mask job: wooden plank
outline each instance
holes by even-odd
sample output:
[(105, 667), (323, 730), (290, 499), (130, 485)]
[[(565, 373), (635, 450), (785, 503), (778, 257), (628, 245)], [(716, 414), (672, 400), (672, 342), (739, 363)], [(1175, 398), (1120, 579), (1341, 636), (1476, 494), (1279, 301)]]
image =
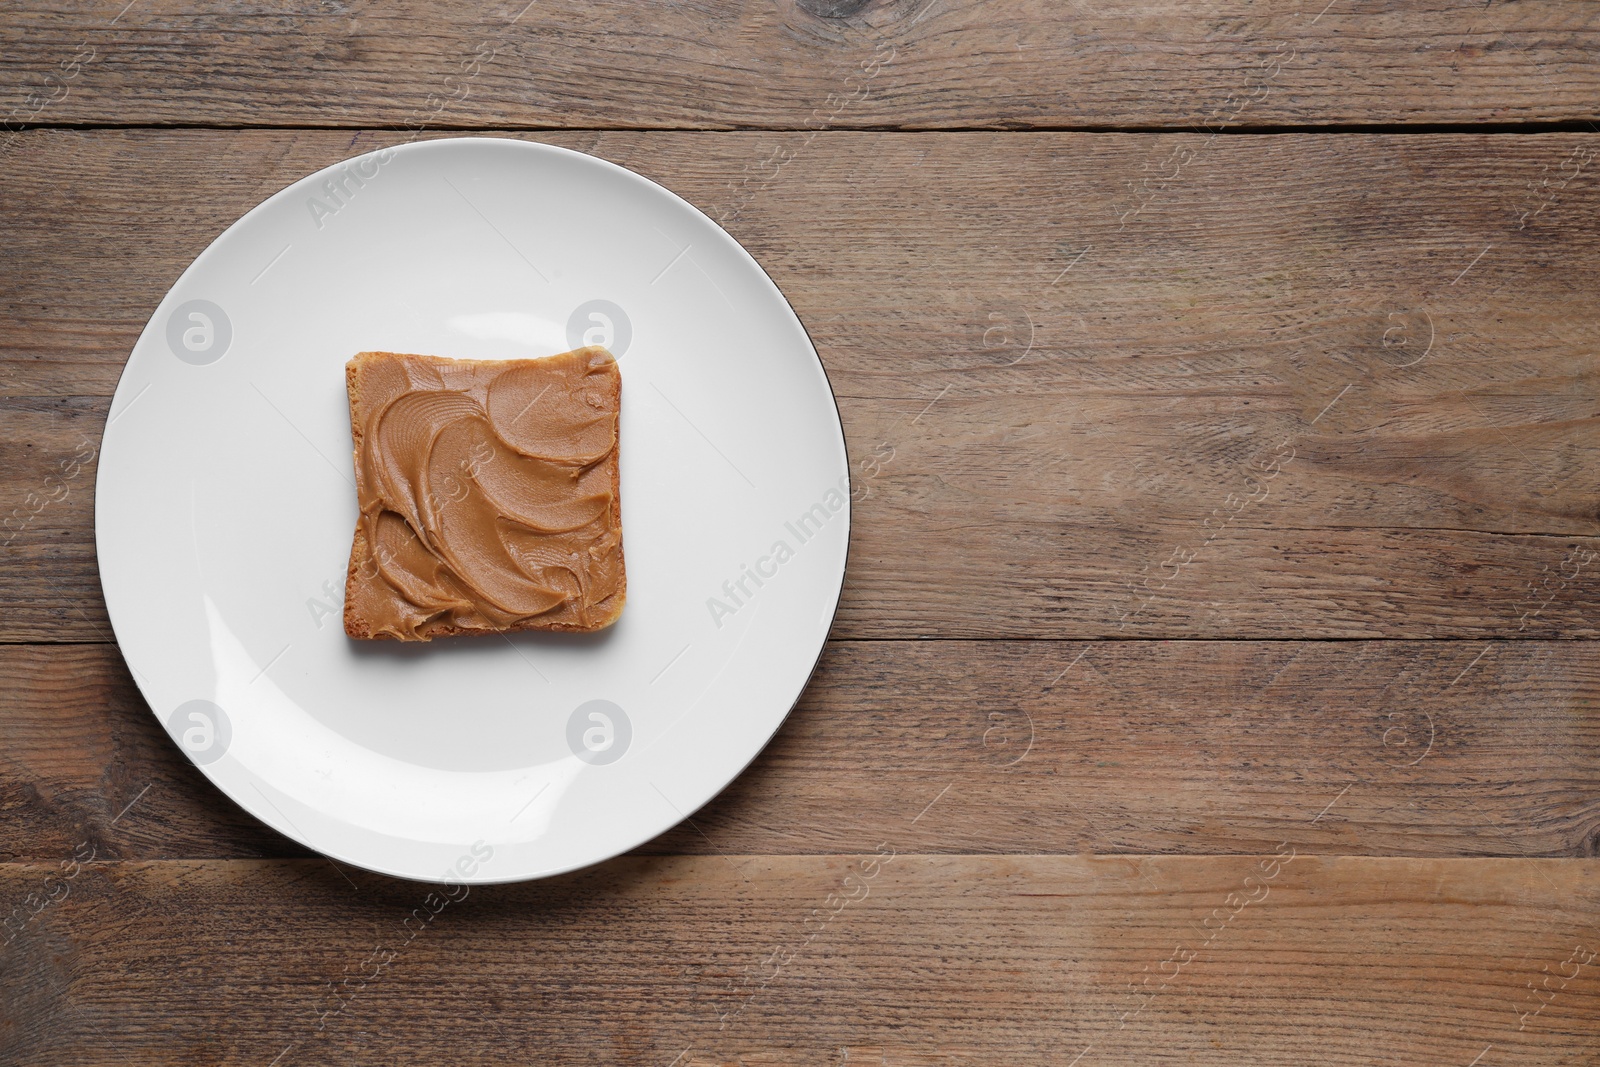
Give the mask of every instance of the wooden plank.
[[(682, 826), (647, 846), (648, 853), (821, 853), (871, 851), (892, 826), (904, 848), (920, 852), (1245, 853), (1267, 851), (1287, 837), (1307, 852), (1404, 855), (1588, 856), (1600, 851), (1594, 797), (1600, 793), (1600, 667), (1582, 643), (1018, 642), (834, 642), (798, 707), (763, 756), (722, 795)], [(114, 650), (105, 646), (0, 646), (0, 787), (7, 830), (3, 859), (59, 856), (86, 839), (108, 856), (131, 859), (304, 855), (302, 850), (243, 815), (183, 758), (139, 697)]]
[[(1594, 278), (1600, 277), (1600, 199), (1593, 194), (1596, 135), (1236, 137), (1042, 134), (552, 134), (663, 181), (730, 225), (786, 291), (817, 342), (839, 397), (859, 484), (850, 577), (836, 633), (851, 637), (1600, 637), (1592, 604), (1600, 467)], [(272, 190), (317, 166), (397, 138), (391, 134), (52, 131), (24, 135), (27, 155), (0, 210), (15, 267), (0, 280), (0, 377), (12, 399), (0, 473), (0, 515), (30, 515), (0, 579), (0, 637), (12, 640), (104, 640), (93, 561), (88, 485), (32, 517), (53, 470), (79, 449), (104, 401), (26, 399), (108, 395), (142, 323), (171, 281), (213, 235)], [(795, 156), (775, 174), (759, 163), (786, 149)]]
[(0, 865), (0, 899), (40, 909), (1, 950), (0, 1001), (15, 1009), (0, 1032), (6, 1062), (298, 1064), (329, 1062), (760, 1064), (1069, 1064), (1363, 1064), (1588, 1064), (1600, 1032), (1599, 864), (1592, 860), (1327, 859), (1298, 854), (1291, 842), (1262, 858), (927, 857), (904, 853), (887, 827), (883, 856), (628, 858), (544, 883), (443, 890), (341, 870), (322, 860)]
[(13, 122), (150, 124), (615, 127), (956, 127), (1477, 122), (1595, 118), (1600, 76), (1593, 62), (1600, 19), (1591, 5), (1539, 0), (1493, 5), (1336, 0), (1328, 5), (1235, 0), (1198, 7), (1174, 0), (1106, 5), (1027, 0), (964, 4), (948, 0), (796, 0), (747, 6), (727, 0), (689, 5), (606, 2), (535, 4), (506, 0), (480, 7), (430, 0), (263, 11), (223, 0), (180, 5), (171, 0), (111, 1), (65, 9), (35, 1), (9, 8), (3, 27), (3, 106)]
[(58, 397), (0, 398), (0, 423), (6, 428), (0, 443), (0, 523), (0, 589), (20, 579), (28, 589), (17, 599), (0, 595), (7, 608), (17, 606), (27, 613), (14, 628), (0, 626), (6, 637), (81, 634), (92, 640), (113, 641), (100, 590), (95, 564), (92, 510), (95, 466), (108, 403), (106, 398)]

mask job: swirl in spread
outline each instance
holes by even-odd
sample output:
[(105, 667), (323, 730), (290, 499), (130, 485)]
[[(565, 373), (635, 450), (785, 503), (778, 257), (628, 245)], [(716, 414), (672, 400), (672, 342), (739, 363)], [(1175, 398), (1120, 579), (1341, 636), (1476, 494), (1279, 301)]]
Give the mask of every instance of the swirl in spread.
[(350, 636), (426, 640), (443, 634), (521, 629), (593, 630), (615, 622), (624, 597), (617, 458), (620, 374), (606, 349), (591, 347), (539, 360), (467, 361), (388, 353), (361, 353), (348, 366), (360, 514), (348, 574), (345, 621)]

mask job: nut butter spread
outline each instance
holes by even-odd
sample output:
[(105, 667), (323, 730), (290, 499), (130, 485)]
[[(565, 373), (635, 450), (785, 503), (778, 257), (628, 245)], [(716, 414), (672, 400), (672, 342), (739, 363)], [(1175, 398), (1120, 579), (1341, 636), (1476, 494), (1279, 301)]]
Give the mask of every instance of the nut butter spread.
[(376, 352), (361, 353), (347, 365), (360, 513), (347, 576), (345, 626), (350, 637), (425, 640), (446, 634), (531, 629), (587, 631), (610, 625), (620, 615), (625, 593), (618, 487), (619, 370), (605, 348), (589, 347), (539, 360), (476, 361)]

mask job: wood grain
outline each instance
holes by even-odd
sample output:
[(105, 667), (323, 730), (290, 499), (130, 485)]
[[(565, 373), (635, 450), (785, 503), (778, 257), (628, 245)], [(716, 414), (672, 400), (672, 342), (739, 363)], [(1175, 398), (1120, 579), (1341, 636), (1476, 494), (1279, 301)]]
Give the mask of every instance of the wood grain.
[[(1246, 853), (1267, 851), (1286, 838), (1305, 852), (1404, 855), (1594, 856), (1600, 848), (1600, 668), (1584, 643), (1060, 642), (834, 642), (799, 705), (772, 744), (730, 788), (685, 824), (646, 846), (647, 853), (803, 854), (870, 851), (890, 831), (906, 850), (943, 853)], [(135, 690), (114, 650), (105, 646), (12, 647), (0, 649), (0, 811), (8, 828), (3, 859), (48, 859), (90, 840), (104, 857), (139, 859), (304, 856), (304, 851), (245, 816), (182, 757)]]
[(1, 948), (0, 1000), (16, 1009), (0, 1032), (5, 1062), (35, 1064), (194, 1063), (279, 1065), (363, 1062), (733, 1064), (1063, 1064), (1089, 1046), (1079, 1064), (1467, 1064), (1490, 1047), (1481, 1064), (1588, 1064), (1600, 1032), (1599, 871), (1593, 861), (1338, 859), (1304, 856), (1287, 844), (1262, 858), (924, 857), (901, 852), (886, 831), (885, 857), (633, 857), (534, 885), (443, 890), (340, 870), (323, 860), (0, 865), (0, 900), (57, 897)]
[(1591, 5), (1542, 0), (1490, 5), (1432, 2), (1395, 5), (1366, 1), (1185, 4), (1175, 0), (1113, 5), (1026, 0), (794, 0), (640, 5), (624, 2), (453, 5), (442, 0), (289, 5), (269, 12), (223, 1), (143, 0), (124, 13), (122, 0), (66, 8), (32, 1), (9, 9), (0, 34), (0, 100), (15, 122), (254, 125), (407, 125), (581, 127), (1055, 127), (1524, 121), (1595, 118), (1600, 82), (1592, 57), (1600, 42), (1600, 18)]
[[(850, 637), (1596, 637), (1600, 631), (1592, 606), (1600, 469), (1594, 280), (1600, 267), (1600, 200), (1593, 193), (1598, 136), (1178, 136), (1031, 134), (588, 134), (548, 137), (637, 168), (725, 220), (785, 289), (817, 343), (838, 393), (859, 485), (850, 577), (835, 633)], [(103, 640), (86, 472), (65, 494), (49, 480), (97, 423), (129, 347), (172, 278), (236, 215), (307, 170), (397, 138), (392, 134), (46, 131), (23, 136), (27, 160), (1, 210), (15, 267), (0, 282), (0, 374), (10, 395), (0, 475), (0, 514), (28, 513), (0, 582), (0, 636), (10, 640)], [(783, 168), (760, 165), (782, 147), (795, 155)]]
[[(1080, 0), (813, 0), (454, 5), (437, 1), (23, 3), (0, 23), (0, 954), (0, 1064), (640, 1063), (647, 1067), (1050, 1064), (1592, 1065), (1600, 1044), (1600, 621), (1592, 607), (1600, 561), (1599, 197), (1600, 113), (1600, 7), (1557, 0), (1086, 5)], [(389, 880), (313, 856), (246, 816), (181, 756), (135, 688), (112, 641), (95, 567), (93, 497), (102, 427), (127, 353), (172, 280), (240, 214), (299, 176), (353, 154), (454, 128), (513, 132), (597, 154), (659, 180), (724, 224), (769, 270), (814, 337), (838, 395), (858, 491), (846, 595), (818, 673), (773, 743), (718, 799), (631, 855), (546, 882), (465, 890)], [(1393, 133), (1221, 133), (1373, 125)]]

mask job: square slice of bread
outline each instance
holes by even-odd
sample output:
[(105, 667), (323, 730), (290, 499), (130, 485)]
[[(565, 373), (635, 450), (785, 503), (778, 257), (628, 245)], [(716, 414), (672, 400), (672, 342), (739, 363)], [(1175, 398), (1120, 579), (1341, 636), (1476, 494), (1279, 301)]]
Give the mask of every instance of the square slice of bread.
[(534, 630), (586, 632), (612, 625), (623, 610), (626, 588), (622, 543), (618, 429), (622, 383), (616, 362), (604, 347), (587, 347), (543, 359), (490, 361), (380, 352), (361, 352), (346, 366), (359, 508), (346, 581), (344, 624), (350, 638), (422, 641), (446, 635)]

